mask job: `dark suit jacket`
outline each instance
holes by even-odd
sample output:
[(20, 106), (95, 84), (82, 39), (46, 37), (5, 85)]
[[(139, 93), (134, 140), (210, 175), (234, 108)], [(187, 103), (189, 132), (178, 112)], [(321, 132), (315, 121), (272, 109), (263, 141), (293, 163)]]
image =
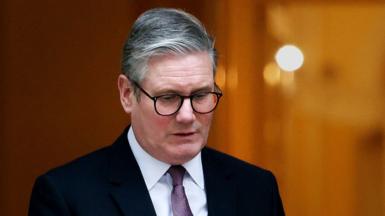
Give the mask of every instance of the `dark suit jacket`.
[[(135, 216), (155, 216), (156, 214), (139, 168), (128, 143), (126, 130), (113, 144), (51, 171), (39, 177), (35, 183), (30, 201), (29, 216)], [(284, 215), (282, 204), (274, 176), (268, 171), (256, 167), (224, 154), (205, 147), (202, 151), (202, 159), (207, 199), (208, 216), (225, 216), (230, 215), (249, 216), (277, 216)]]

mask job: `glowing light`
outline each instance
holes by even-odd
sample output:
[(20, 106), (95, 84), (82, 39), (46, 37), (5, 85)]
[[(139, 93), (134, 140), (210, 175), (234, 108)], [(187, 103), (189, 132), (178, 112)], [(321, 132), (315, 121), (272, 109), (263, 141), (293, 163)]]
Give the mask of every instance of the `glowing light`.
[(279, 68), (277, 64), (274, 62), (269, 62), (265, 67), (263, 72), (263, 76), (266, 83), (273, 86), (279, 84), (280, 82), (281, 77), (281, 73)]
[(222, 89), (224, 89), (226, 84), (226, 74), (225, 67), (221, 64), (220, 63), (217, 67), (215, 79), (217, 81), (215, 81), (218, 86)]
[(293, 45), (285, 45), (278, 50), (275, 56), (275, 59), (279, 67), (283, 70), (289, 72), (293, 72), (298, 69), (302, 66), (304, 61), (304, 57), (302, 51), (297, 47)]

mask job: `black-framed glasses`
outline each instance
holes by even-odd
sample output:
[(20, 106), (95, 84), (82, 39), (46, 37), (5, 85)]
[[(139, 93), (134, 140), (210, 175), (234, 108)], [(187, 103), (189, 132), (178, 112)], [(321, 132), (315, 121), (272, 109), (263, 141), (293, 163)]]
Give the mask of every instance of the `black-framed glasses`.
[(191, 95), (187, 96), (183, 96), (175, 93), (169, 93), (157, 96), (152, 96), (146, 91), (136, 82), (131, 82), (136, 86), (148, 97), (154, 102), (154, 107), (157, 114), (164, 116), (169, 116), (174, 114), (178, 112), (182, 106), (185, 99), (189, 97), (191, 106), (194, 112), (202, 114), (206, 114), (211, 112), (215, 109), (218, 104), (222, 94), (219, 89), (219, 88), (215, 83), (215, 89), (218, 91), (206, 91), (195, 93)]

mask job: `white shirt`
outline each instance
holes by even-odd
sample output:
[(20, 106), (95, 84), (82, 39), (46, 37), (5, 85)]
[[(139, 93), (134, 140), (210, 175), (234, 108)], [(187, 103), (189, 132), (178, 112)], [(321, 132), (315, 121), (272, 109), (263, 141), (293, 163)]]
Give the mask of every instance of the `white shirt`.
[[(139, 166), (156, 212), (157, 216), (172, 216), (171, 203), (172, 180), (171, 176), (167, 172), (167, 171), (171, 165), (158, 160), (153, 157), (149, 154), (140, 146), (135, 137), (132, 127), (130, 127), (127, 136), (131, 149)], [(184, 177), (183, 183), (190, 208), (194, 216), (207, 216), (207, 204), (204, 181), (203, 170), (201, 159), (201, 152), (193, 158), (193, 159), (182, 165), (186, 168), (186, 173)]]

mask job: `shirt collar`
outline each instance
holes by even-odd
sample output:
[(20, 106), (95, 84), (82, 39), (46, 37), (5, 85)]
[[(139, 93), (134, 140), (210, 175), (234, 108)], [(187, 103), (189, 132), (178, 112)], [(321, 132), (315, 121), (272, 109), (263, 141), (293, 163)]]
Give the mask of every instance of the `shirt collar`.
[[(139, 166), (145, 182), (147, 189), (150, 190), (160, 179), (167, 171), (171, 165), (156, 159), (145, 151), (139, 144), (137, 140), (133, 131), (132, 127), (130, 127), (127, 136), (129, 144), (136, 160)], [(190, 176), (197, 185), (202, 189), (204, 189), (204, 182), (203, 169), (201, 159), (201, 153), (199, 153), (191, 160), (181, 165), (184, 166)]]
[(194, 182), (203, 190), (204, 190), (204, 180), (203, 169), (201, 159), (201, 152), (199, 152), (193, 159), (189, 161), (184, 164), (183, 165)]

